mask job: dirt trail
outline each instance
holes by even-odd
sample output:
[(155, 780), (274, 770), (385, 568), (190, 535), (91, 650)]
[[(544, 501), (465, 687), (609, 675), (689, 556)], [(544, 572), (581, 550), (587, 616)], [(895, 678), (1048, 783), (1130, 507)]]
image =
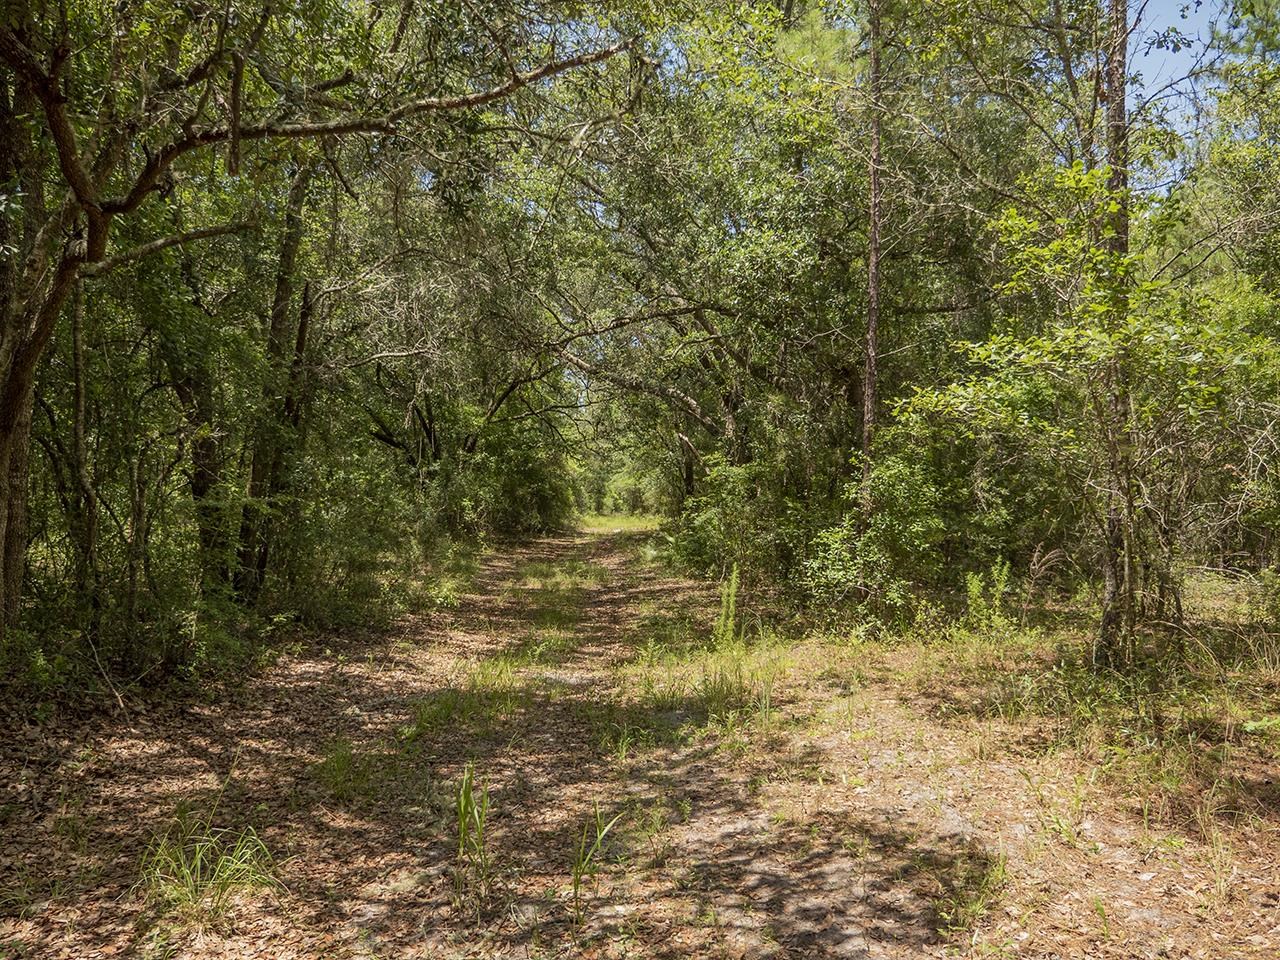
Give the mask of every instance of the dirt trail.
[[(390, 633), (331, 642), (285, 658), (229, 697), (72, 726), (22, 725), (0, 747), (4, 783), (0, 886), (0, 957), (400, 958), (506, 956), (914, 958), (976, 953), (1041, 957), (1274, 956), (1266, 864), (1240, 861), (1234, 907), (1216, 912), (1210, 929), (1193, 904), (1213, 878), (1181, 856), (1146, 853), (1137, 827), (1123, 818), (1078, 817), (1068, 825), (1078, 835), (1054, 840), (1044, 825), (1058, 815), (1015, 747), (983, 757), (1000, 730), (962, 736), (825, 646), (788, 649), (771, 695), (719, 716), (707, 707), (708, 673), (692, 685), (663, 687), (681, 644), (705, 638), (719, 601), (707, 587), (667, 577), (635, 559), (642, 536), (617, 533), (557, 537), (489, 557), (455, 609), (405, 618)], [(252, 828), (275, 856), (281, 889), (243, 896), (225, 916), (199, 924), (147, 902), (137, 880), (143, 853), (183, 805), (230, 829)], [(490, 796), (486, 870), (459, 867), (453, 798), (467, 763)], [(570, 864), (597, 803), (607, 818), (622, 814), (574, 907)], [(646, 702), (633, 689), (641, 680), (657, 692)]]

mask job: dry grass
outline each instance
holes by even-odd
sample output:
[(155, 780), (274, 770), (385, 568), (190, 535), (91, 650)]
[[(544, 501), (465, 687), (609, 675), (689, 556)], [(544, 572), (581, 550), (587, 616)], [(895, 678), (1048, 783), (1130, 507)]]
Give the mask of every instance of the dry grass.
[[(1125, 678), (1082, 669), (1083, 638), (1065, 629), (1023, 629), (981, 594), (958, 624), (925, 617), (905, 636), (773, 633), (707, 588), (671, 580), (638, 559), (632, 534), (566, 538), (488, 560), (458, 581), (456, 599), (367, 648), (286, 658), (235, 702), (161, 719), (139, 734), (102, 724), (63, 740), (96, 744), (86, 761), (42, 766), (39, 797), (58, 797), (56, 815), (24, 820), (26, 807), (8, 807), (1, 942), (15, 959), (126, 948), (184, 957), (277, 954), (285, 943), (302, 958), (435, 955), (514, 956), (918, 956), (1135, 957), (1154, 943), (1171, 956), (1214, 953), (1226, 941), (1243, 957), (1276, 957), (1279, 731), (1269, 640), (1226, 629), (1148, 660)], [(223, 812), (146, 840), (146, 822), (164, 822), (182, 796)], [(3, 768), (11, 783), (29, 783), (31, 773), (10, 747)], [(144, 865), (125, 877), (110, 872), (114, 862)], [(218, 764), (242, 750), (232, 778)]]

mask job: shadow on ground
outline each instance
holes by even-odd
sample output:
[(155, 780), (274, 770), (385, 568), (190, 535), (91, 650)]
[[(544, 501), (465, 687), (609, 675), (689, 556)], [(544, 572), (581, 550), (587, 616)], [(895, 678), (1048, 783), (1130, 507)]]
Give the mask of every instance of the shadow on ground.
[[(227, 955), (287, 943), (301, 956), (431, 956), (450, 948), (521, 957), (591, 942), (600, 950), (674, 958), (705, 950), (744, 956), (909, 957), (939, 946), (940, 905), (968, 903), (991, 872), (991, 858), (970, 840), (913, 833), (906, 825), (819, 811), (803, 824), (776, 821), (761, 811), (749, 776), (697, 729), (706, 719), (695, 702), (677, 703), (662, 717), (641, 717), (612, 702), (608, 667), (625, 662), (654, 612), (696, 620), (717, 602), (705, 588), (627, 569), (626, 553), (643, 535), (553, 538), (491, 558), (458, 608), (444, 616), (410, 618), (384, 636), (343, 641), (283, 662), (227, 700), (136, 714), (129, 723), (100, 719), (53, 731), (13, 730), (0, 762), (3, 779), (0, 944), (14, 957), (80, 956), (125, 949), (177, 956)], [(218, 827), (253, 828), (276, 856), (283, 891), (255, 896), (201, 937), (148, 909), (136, 884), (150, 838), (164, 831), (181, 803), (209, 815)], [(490, 877), (459, 866), (454, 785), (468, 763), (490, 795)], [(598, 564), (600, 573), (555, 595), (554, 603), (574, 607), (555, 627), (568, 635), (545, 661), (530, 655), (530, 638), (548, 627), (536, 590), (520, 586), (522, 568)], [(576, 910), (569, 897), (572, 861), (597, 803), (606, 816), (623, 815)], [(607, 732), (628, 723), (657, 731), (652, 742), (627, 759), (611, 755)], [(512, 679), (479, 666), (504, 656), (529, 668)]]

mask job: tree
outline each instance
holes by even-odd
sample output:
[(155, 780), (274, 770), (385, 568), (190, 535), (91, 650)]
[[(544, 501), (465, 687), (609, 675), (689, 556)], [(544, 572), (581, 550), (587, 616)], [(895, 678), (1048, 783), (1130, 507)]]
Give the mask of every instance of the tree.
[[(220, 18), (204, 18), (197, 9), (163, 3), (108, 7), (93, 4), (59, 4), (56, 11), (36, 0), (10, 6), (0, 27), (0, 59), (8, 69), (0, 99), (4, 135), (0, 169), (22, 198), (21, 229), (6, 215), (3, 241), (14, 250), (0, 293), (0, 474), (9, 478), (0, 529), (5, 547), (0, 576), (0, 605), (10, 626), (17, 614), (25, 543), (25, 490), (35, 377), (78, 278), (86, 271), (100, 272), (169, 247), (234, 231), (236, 224), (216, 224), (153, 239), (129, 250), (110, 250), (118, 225), (144, 213), (150, 199), (171, 189), (176, 178), (196, 174), (195, 159), (219, 153), (227, 175), (241, 174), (251, 144), (369, 135), (394, 136), (428, 117), (482, 108), (552, 76), (608, 59), (629, 47), (629, 39), (567, 56), (560, 53), (561, 34), (520, 18), (492, 36), (482, 60), (467, 51), (467, 14), (446, 18), (442, 33), (456, 45), (440, 47), (431, 27), (417, 26), (407, 3), (396, 22), (382, 22), (381, 9), (367, 22), (352, 11), (287, 17), (272, 6), (226, 5)], [(47, 200), (41, 185), (48, 164), (62, 190)], [(270, 148), (249, 161), (270, 163)]]

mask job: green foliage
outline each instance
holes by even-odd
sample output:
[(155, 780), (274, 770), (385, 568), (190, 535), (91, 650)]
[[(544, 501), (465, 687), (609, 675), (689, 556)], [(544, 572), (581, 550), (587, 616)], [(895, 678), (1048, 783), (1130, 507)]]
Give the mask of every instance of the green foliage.
[[(0, 134), (0, 245), (37, 278), (0, 283), (1, 378), (21, 395), (14, 478), (30, 473), (14, 512), (22, 601), (7, 599), (3, 660), (40, 697), (71, 686), (210, 678), (248, 668), (290, 628), (376, 627), (403, 612), (456, 607), (468, 574), (450, 571), (449, 551), (569, 529), (578, 513), (665, 515), (666, 555), (687, 569), (837, 617), (854, 608), (869, 622), (907, 621), (922, 598), (959, 606), (968, 576), (1006, 562), (1008, 580), (1081, 596), (1121, 568), (1132, 621), (1176, 622), (1187, 568), (1226, 557), (1254, 572), (1275, 564), (1280, 497), (1272, 463), (1280, 364), (1276, 67), (1261, 50), (1270, 28), (1240, 11), (1211, 42), (1234, 50), (1214, 76), (1212, 123), (1191, 149), (1162, 106), (1130, 113), (1123, 156), (1106, 123), (1105, 22), (1096, 3), (1055, 5), (1037, 29), (949, 0), (883, 7), (892, 71), (872, 90), (865, 8), (826, 4), (696, 8), (646, 2), (602, 10), (498, 3), (483, 16), (448, 3), (402, 20), (335, 3), (300, 4), (221, 24), (176, 5), (70, 3), (55, 24), (22, 7), (10, 19), (38, 65), (57, 62), (77, 142), (113, 144), (96, 160), (58, 156), (57, 111), (14, 109)], [(863, 466), (872, 179), (887, 216), (876, 285), (883, 295), (870, 461)], [(863, 150), (873, 128), (884, 142), (882, 176), (873, 179)], [(575, 66), (556, 58), (603, 49), (623, 37), (628, 49)], [(570, 607), (548, 601), (541, 626), (565, 625)], [(13, 358), (39, 355), (30, 391)], [(1158, 48), (1190, 43), (1172, 26), (1154, 36)], [(512, 68), (546, 75), (493, 88)], [(56, 319), (45, 349), (30, 318)], [(72, 178), (92, 167), (96, 201)], [(253, 49), (242, 73), (224, 51)]]
[[(92, 675), (86, 673), (87, 665), (74, 656), (76, 638), (70, 636), (65, 644), (59, 644), (53, 636), (37, 637), (25, 631), (10, 631), (0, 657), (0, 674), (15, 679), (19, 685), (41, 698), (49, 697), (78, 680), (93, 684)], [(70, 648), (71, 655), (64, 651), (64, 647)]]
[(805, 566), (805, 582), (812, 599), (831, 608), (850, 603), (865, 604), (874, 615), (892, 618), (904, 615), (910, 606), (912, 583), (928, 584), (942, 566), (938, 547), (944, 532), (937, 489), (922, 464), (898, 455), (876, 459), (865, 484), (851, 483), (846, 490), (847, 515), (841, 522), (820, 532), (814, 539)]
[(724, 649), (741, 644), (742, 632), (738, 624), (737, 603), (739, 584), (738, 568), (735, 564), (728, 580), (722, 583), (720, 591), (720, 610), (713, 634), (713, 643), (716, 649)]
[(1262, 613), (1268, 623), (1275, 626), (1280, 626), (1280, 570), (1273, 568), (1267, 568), (1260, 572), (1259, 594), (1261, 601)]
[(1005, 610), (1005, 601), (1009, 588), (1010, 566), (1007, 561), (994, 563), (988, 575), (977, 572), (969, 572), (966, 576), (966, 599), (965, 627), (997, 636), (1014, 627)]
[(771, 552), (767, 538), (763, 543), (755, 535), (762, 524), (761, 505), (755, 480), (761, 468), (733, 466), (720, 460), (712, 462), (703, 481), (701, 494), (687, 503), (682, 518), (681, 534), (676, 543), (679, 560), (704, 570), (736, 568), (754, 570), (766, 565)]
[[(104, 197), (134, 196), (112, 221), (102, 257), (142, 248), (68, 298), (38, 376), (32, 434), (24, 624), (43, 640), (38, 654), (5, 648), (5, 657), (34, 657), (33, 683), (53, 683), (47, 664), (64, 655), (84, 675), (147, 683), (240, 671), (285, 620), (321, 627), (379, 624), (406, 607), (422, 578), (421, 560), (446, 542), (538, 533), (569, 527), (580, 491), (564, 439), (575, 389), (544, 347), (528, 273), (497, 283), (486, 257), (505, 244), (526, 245), (538, 237), (522, 197), (507, 194), (499, 169), (539, 162), (537, 138), (508, 144), (480, 108), (409, 124), (426, 151), (379, 138), (379, 175), (412, 188), (353, 190), (373, 168), (338, 141), (257, 136), (168, 151), (184, 130), (375, 115), (424, 96), (485, 87), (509, 62), (477, 55), (473, 19), (447, 6), (400, 26), (325, 3), (271, 10), (218, 25), (172, 5), (138, 4), (117, 9), (75, 2), (45, 31), (24, 7), (4, 24), (36, 46), (32, 62), (49, 62), (53, 48), (70, 50), (63, 63), (82, 139), (114, 138), (95, 175)], [(29, 111), (16, 130), (5, 120), (0, 242), (23, 262), (49, 254), (37, 227), (55, 212), (42, 185), (61, 178), (43, 114)], [(532, 64), (556, 59), (562, 12), (530, 8), (491, 18), (484, 41)], [(4, 329), (41, 308), (0, 296)], [(254, 52), (252, 65), (233, 79), (225, 45)], [(611, 18), (600, 15), (581, 44), (608, 46)], [(549, 114), (593, 109), (558, 94)], [(449, 251), (449, 265), (404, 255), (409, 250)], [(77, 207), (63, 226), (84, 238), (84, 210)], [(326, 89), (323, 108), (288, 91)], [(168, 92), (165, 111), (149, 111), (157, 82)], [(189, 244), (149, 243), (185, 231), (198, 235)], [(431, 349), (412, 348), (424, 329), (433, 331)], [(611, 76), (594, 93), (614, 96)]]
[(671, 555), (676, 563), (702, 573), (722, 576), (735, 568), (745, 583), (760, 581), (786, 582), (811, 532), (816, 517), (788, 501), (775, 464), (764, 462), (738, 466), (712, 456), (699, 495), (686, 501), (672, 542)]

